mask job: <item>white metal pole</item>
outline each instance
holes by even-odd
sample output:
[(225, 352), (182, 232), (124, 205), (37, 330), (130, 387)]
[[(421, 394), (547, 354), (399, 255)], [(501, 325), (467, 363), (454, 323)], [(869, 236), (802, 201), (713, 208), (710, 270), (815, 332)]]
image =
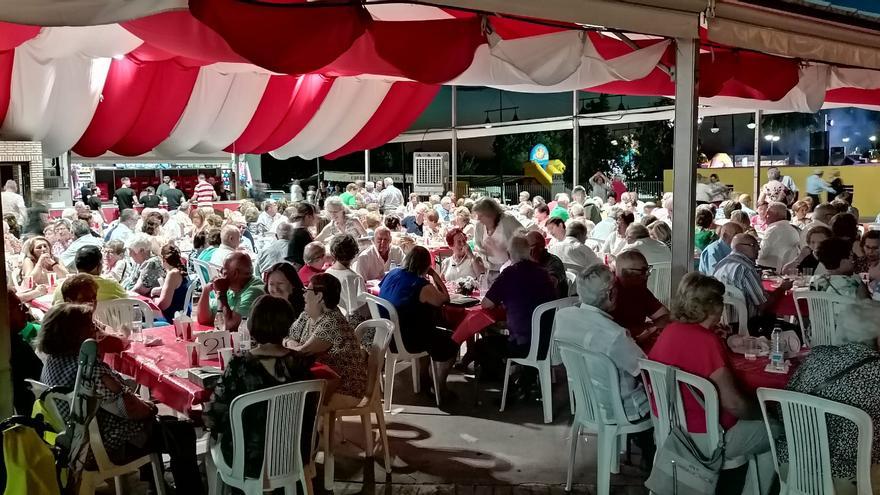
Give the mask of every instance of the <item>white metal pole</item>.
[(754, 159), (753, 178), (752, 199), (753, 203), (751, 207), (756, 207), (756, 202), (759, 196), (760, 180), (761, 145), (761, 141), (762, 127), (761, 123), (763, 111), (761, 110), (756, 110), (754, 117), (755, 124), (754, 133)]
[(456, 189), (458, 171), (457, 170), (457, 163), (458, 159), (457, 152), (457, 87), (453, 85), (451, 89), (451, 189), (457, 197), (459, 192)]
[[(11, 367), (11, 338), (0, 330), (0, 367), (0, 418), (7, 418), (13, 414), (13, 393)], [(10, 319), (8, 297), (5, 292), (0, 297), (0, 329), (5, 329), (5, 332), (17, 332), (22, 329), (12, 329)], [(7, 287), (6, 270), (0, 270), (0, 283), (3, 287)], [(5, 266), (5, 258), (7, 254), (4, 249), (0, 249), (0, 266)], [(0, 207), (0, 218), (2, 218), (2, 207)], [(19, 335), (12, 335), (13, 338), (19, 338)]]
[(364, 181), (366, 182), (370, 180), (370, 150), (364, 150)]
[(573, 131), (572, 142), (572, 190), (579, 184), (579, 123), (578, 114), (579, 110), (578, 91), (575, 89), (572, 93), (572, 127)]
[(672, 243), (672, 264), (671, 283), (674, 291), (683, 276), (694, 269), (694, 234), (696, 167), (697, 145), (698, 85), (698, 62), (699, 44), (697, 40), (680, 38), (676, 40), (675, 99), (674, 160), (674, 187)]

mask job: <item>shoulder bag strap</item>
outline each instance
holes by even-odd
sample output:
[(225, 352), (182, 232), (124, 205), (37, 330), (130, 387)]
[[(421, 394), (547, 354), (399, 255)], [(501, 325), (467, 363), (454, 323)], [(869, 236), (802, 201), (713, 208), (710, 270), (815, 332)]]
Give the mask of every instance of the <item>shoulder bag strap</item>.
[(667, 366), (666, 377), (666, 394), (667, 406), (669, 413), (669, 424), (670, 432), (680, 425), (679, 424), (677, 413), (677, 381), (675, 376), (678, 369), (672, 366)]
[(828, 377), (818, 385), (807, 392), (810, 395), (815, 395), (845, 376), (861, 367), (876, 361), (880, 361), (880, 356), (869, 356), (850, 365), (836, 373)]

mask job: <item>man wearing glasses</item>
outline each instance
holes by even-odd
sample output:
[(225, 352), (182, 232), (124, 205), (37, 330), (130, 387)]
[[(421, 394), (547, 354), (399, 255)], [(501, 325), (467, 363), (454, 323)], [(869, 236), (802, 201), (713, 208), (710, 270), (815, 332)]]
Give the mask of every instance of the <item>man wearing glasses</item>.
[(639, 250), (630, 249), (623, 252), (615, 258), (615, 287), (618, 303), (610, 313), (615, 322), (629, 331), (631, 337), (644, 349), (649, 349), (659, 333), (669, 322), (669, 311), (651, 292), (647, 285), (651, 269), (645, 257)]
[(758, 333), (759, 329), (766, 331), (771, 330), (775, 320), (775, 316), (771, 311), (776, 305), (779, 300), (792, 286), (792, 281), (784, 280), (782, 284), (771, 292), (764, 291), (759, 270), (755, 264), (761, 249), (758, 240), (752, 235), (744, 233), (734, 236), (731, 246), (733, 251), (717, 264), (713, 276), (726, 285), (739, 289), (744, 294), (749, 317), (749, 328), (751, 333)]

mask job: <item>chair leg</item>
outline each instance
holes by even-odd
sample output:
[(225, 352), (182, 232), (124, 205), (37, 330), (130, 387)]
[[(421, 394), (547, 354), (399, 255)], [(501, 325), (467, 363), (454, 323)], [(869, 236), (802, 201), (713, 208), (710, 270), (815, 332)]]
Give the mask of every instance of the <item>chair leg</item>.
[(571, 491), (572, 482), (574, 466), (576, 459), (577, 445), (580, 438), (581, 426), (577, 422), (573, 422), (571, 430), (570, 453), (567, 474), (565, 490), (567, 492)]
[(418, 394), (421, 390), (421, 386), (419, 372), (419, 359), (417, 358), (411, 360), (411, 370), (413, 383), (413, 387), (414, 393)]
[(390, 452), (385, 421), (384, 415), (382, 411), (375, 411), (377, 422), (379, 429), (380, 439), (383, 445), (384, 460), (385, 464), (384, 466), (386, 473), (391, 473), (391, 465)]
[(511, 370), (511, 366), (512, 362), (508, 359), (506, 363), (504, 379), (502, 391), (502, 397), (499, 412), (504, 412), (506, 404), (506, 399), (508, 391), (509, 379), (510, 374)]
[(570, 403), (570, 411), (572, 415), (572, 417), (575, 413), (575, 400), (571, 381), (567, 381), (567, 385)]
[(151, 454), (151, 460), (152, 470), (156, 487), (156, 491), (157, 495), (165, 495), (166, 491), (163, 473), (163, 466), (161, 454)]
[(366, 458), (370, 458), (374, 456), (373, 436), (371, 415), (370, 412), (360, 415), (365, 437), (365, 447), (364, 449)]
[(431, 367), (431, 373), (434, 386), (434, 390), (435, 400), (438, 407), (440, 406), (441, 401), (439, 389), (439, 383), (437, 373), (437, 368), (436, 364), (433, 359), (429, 359), (429, 363)]
[(116, 495), (121, 495), (125, 494), (121, 476), (115, 476), (114, 479), (114, 486)]
[(617, 447), (617, 437), (612, 432), (599, 430), (598, 435), (597, 476), (597, 495), (609, 495), (610, 491), (610, 478), (612, 471), (612, 467), (614, 464), (614, 458), (618, 456)]
[(93, 476), (84, 472), (81, 481), (79, 491), (79, 495), (94, 495), (95, 491), (95, 480)]
[(384, 410), (387, 412), (391, 412), (394, 378), (396, 363), (396, 358), (390, 357), (385, 363), (384, 397)]
[(552, 423), (553, 419), (552, 396), (552, 386), (549, 366), (545, 367), (539, 365), (538, 369), (539, 373), (540, 384), (542, 397), (544, 421), (546, 423)]
[(335, 462), (333, 451), (333, 438), (335, 427), (335, 416), (332, 412), (324, 415), (324, 444), (323, 448), (324, 452), (324, 490), (333, 492), (334, 488), (335, 472), (334, 474)]

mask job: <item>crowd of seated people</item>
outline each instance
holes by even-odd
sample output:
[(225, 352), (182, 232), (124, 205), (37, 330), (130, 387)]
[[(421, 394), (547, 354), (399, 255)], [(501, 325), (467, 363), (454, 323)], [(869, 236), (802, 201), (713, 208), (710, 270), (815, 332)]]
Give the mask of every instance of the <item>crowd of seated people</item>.
[[(98, 338), (101, 352), (119, 352), (129, 345), (123, 332), (94, 321), (93, 309), (103, 301), (136, 296), (150, 299), (167, 323), (191, 304), (195, 320), (210, 326), (221, 319), (228, 331), (248, 329), (257, 346), (230, 363), (206, 411), (206, 423), (219, 435), (224, 454), (228, 455), (228, 404), (240, 394), (274, 385), (312, 378), (314, 362), (325, 364), (335, 375), (324, 407), (345, 408), (360, 404), (366, 389), (366, 351), (353, 332), (358, 323), (371, 316), (364, 294), (371, 292), (396, 307), (402, 343), (410, 353), (426, 352), (434, 362), (439, 395), (446, 401), (456, 397), (447, 380), (460, 351), (444, 313), (458, 284), (470, 279), (479, 283), (482, 310), (502, 313), (504, 333), (492, 332), (469, 344), (460, 364), (476, 363), (489, 378), (510, 358), (525, 358), (537, 338), (540, 358), (549, 355), (552, 323), (543, 320), (537, 335), (532, 327), (532, 313), (540, 304), (577, 294), (577, 304), (558, 313), (555, 338), (607, 354), (617, 367), (627, 415), (636, 420), (650, 413), (636, 363), (644, 357), (675, 365), (711, 380), (719, 390), (728, 454), (748, 454), (768, 449), (769, 439), (759, 434), (754, 398), (739, 392), (717, 335), (725, 286), (737, 288), (745, 296), (749, 328), (755, 335), (767, 333), (780, 322), (773, 310), (793, 285), (788, 279), (768, 290), (762, 279), (762, 269), (781, 275), (810, 275), (809, 288), (857, 300), (871, 298), (880, 280), (880, 231), (862, 231), (845, 196), (830, 203), (795, 202), (774, 184), (765, 188), (754, 211), (746, 194), (700, 205), (695, 212), (694, 265), (701, 274), (688, 275), (666, 306), (651, 292), (652, 273), (672, 260), (673, 198), (669, 193), (655, 203), (642, 203), (636, 194), (612, 189), (605, 178), (595, 176), (590, 197), (583, 188), (555, 195), (550, 202), (522, 191), (517, 205), (507, 206), (492, 197), (410, 196), (408, 203), (391, 178), (383, 181), (381, 191), (373, 184), (352, 183), (339, 195), (308, 201), (243, 201), (238, 211), (222, 213), (182, 201), (176, 208), (123, 209), (112, 224), (74, 207), (59, 220), (20, 230), (32, 234), (19, 239), (6, 222), (7, 248), (19, 257), (19, 266), (7, 264), (11, 298), (24, 302), (48, 294), (50, 277), (60, 281), (53, 295), (52, 326), (60, 313), (83, 324), (63, 349), (50, 345), (54, 327), (44, 325), (50, 359), (68, 356), (84, 338)], [(537, 386), (535, 373), (522, 368), (513, 380), (514, 396), (528, 396)], [(116, 411), (110, 405), (102, 416), (131, 414), (149, 420), (148, 410)], [(192, 303), (185, 298), (199, 278), (209, 279)], [(424, 391), (434, 387), (425, 362), (421, 367)], [(140, 432), (120, 437), (122, 453)], [(129, 393), (111, 384), (107, 400)], [(213, 277), (199, 277), (206, 262), (214, 268)], [(142, 443), (136, 446), (160, 451), (168, 446)], [(688, 424), (690, 431), (704, 433), (706, 425)], [(797, 375), (791, 387), (808, 388)], [(69, 382), (53, 371), (53, 382)]]

